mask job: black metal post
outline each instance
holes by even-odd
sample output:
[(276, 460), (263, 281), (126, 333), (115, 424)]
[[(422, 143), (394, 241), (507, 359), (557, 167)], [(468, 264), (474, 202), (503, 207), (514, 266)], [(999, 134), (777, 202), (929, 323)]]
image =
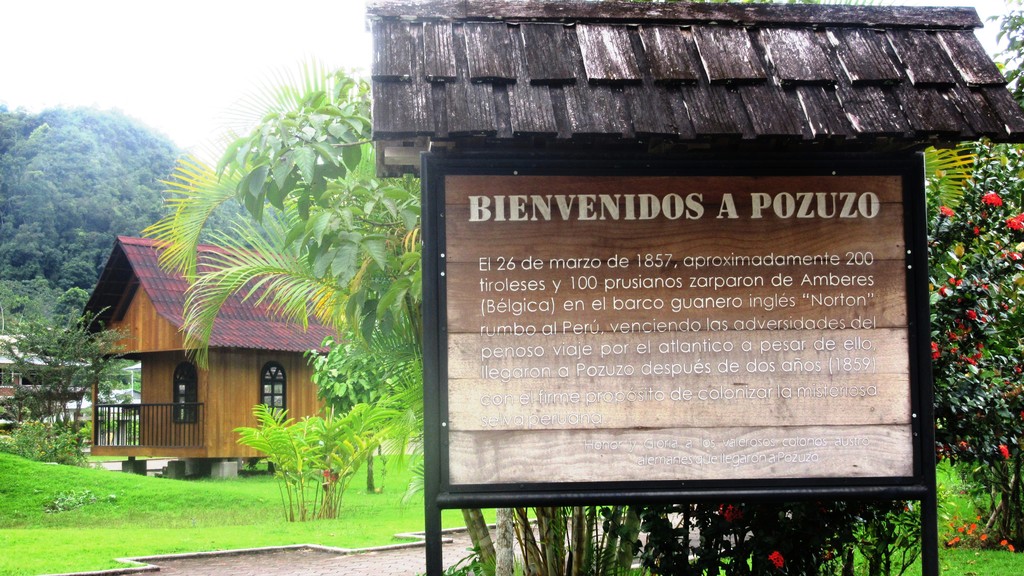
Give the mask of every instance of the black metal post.
[(441, 480), (441, 393), (441, 352), (444, 338), (441, 329), (441, 270), (444, 266), (438, 259), (442, 220), (443, 199), (435, 201), (439, 183), (432, 181), (429, 163), (425, 154), (421, 159), (423, 250), (422, 262), (423, 274), (423, 295), (424, 419), (424, 470), (426, 575), (439, 576), (444, 571), (443, 560), (441, 510), (438, 502)]

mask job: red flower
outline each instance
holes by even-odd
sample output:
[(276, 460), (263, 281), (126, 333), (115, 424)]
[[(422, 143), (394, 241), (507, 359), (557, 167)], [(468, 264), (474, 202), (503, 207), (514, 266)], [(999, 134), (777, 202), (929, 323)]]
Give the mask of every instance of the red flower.
[(1004, 459), (1009, 459), (1010, 457), (1010, 451), (1008, 447), (1004, 444), (1000, 444), (1002, 445), (999, 445), (999, 450)]
[(1001, 198), (997, 193), (993, 192), (989, 192), (982, 196), (982, 202), (989, 205), (994, 206), (1000, 206), (1004, 203)]
[(941, 215), (946, 217), (950, 217), (950, 218), (954, 216), (954, 211), (950, 208), (946, 206), (942, 206), (938, 209)]
[(784, 558), (779, 551), (774, 551), (768, 558), (775, 566), (777, 568), (781, 569), (785, 562)]
[(1024, 230), (1024, 214), (1020, 214), (1011, 218), (1007, 219), (1006, 223), (1008, 227), (1012, 230), (1019, 231)]
[(936, 342), (932, 342), (931, 345), (932, 353), (932, 357), (933, 359), (937, 359), (940, 357), (941, 353), (939, 347), (939, 346)]
[(726, 505), (720, 506), (720, 511), (726, 521), (732, 523), (740, 520), (743, 518), (743, 514), (742, 510), (730, 504), (731, 505)]
[(980, 235), (980, 229), (978, 226), (974, 226), (973, 229), (973, 234), (976, 236)]
[(978, 316), (977, 313), (973, 310), (967, 310), (966, 313), (967, 318), (971, 320), (976, 320)]

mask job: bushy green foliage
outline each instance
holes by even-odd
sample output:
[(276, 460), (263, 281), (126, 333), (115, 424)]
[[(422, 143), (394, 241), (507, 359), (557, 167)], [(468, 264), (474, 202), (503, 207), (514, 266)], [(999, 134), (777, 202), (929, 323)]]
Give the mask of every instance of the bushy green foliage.
[[(59, 493), (45, 504), (44, 508), (47, 513), (55, 513), (64, 512), (77, 509), (88, 504), (96, 503), (97, 499), (91, 490), (85, 489), (80, 490), (72, 490)], [(112, 495), (112, 499), (116, 499), (116, 496)]]
[(239, 443), (263, 452), (274, 466), (274, 473), (279, 482), (285, 516), (289, 521), (303, 521), (317, 519), (333, 519), (339, 516), (344, 493), (354, 474), (380, 444), (380, 428), (385, 412), (362, 403), (340, 417), (331, 411), (324, 416), (308, 416), (300, 420), (286, 419), (286, 412), (263, 405), (256, 405), (253, 411), (259, 427), (241, 427), (234, 430), (240, 435)]
[[(52, 109), (37, 113), (0, 111), (0, 277), (16, 291), (20, 283), (42, 280), (59, 294), (74, 287), (90, 291), (117, 234), (135, 235), (160, 216), (162, 201), (160, 180), (168, 175), (179, 152), (171, 141), (118, 112), (83, 109)], [(0, 305), (14, 308), (16, 303), (0, 301)]]
[(965, 185), (960, 196), (935, 201), (937, 195), (931, 193), (929, 246), (932, 322), (932, 352), (937, 428), (936, 433), (938, 456), (963, 465), (964, 471), (991, 496), (982, 509), (993, 542), (1007, 539), (1019, 548), (1024, 541), (1024, 496), (1018, 483), (1024, 458), (1021, 442), (1024, 431), (1024, 315), (1024, 187), (1024, 151), (1020, 147), (980, 143), (969, 146), (976, 159), (973, 177)]
[(80, 466), (85, 464), (85, 458), (82, 452), (82, 435), (74, 431), (71, 426), (33, 421), (26, 421), (20, 425), (8, 436), (0, 436), (0, 451), (37, 461)]

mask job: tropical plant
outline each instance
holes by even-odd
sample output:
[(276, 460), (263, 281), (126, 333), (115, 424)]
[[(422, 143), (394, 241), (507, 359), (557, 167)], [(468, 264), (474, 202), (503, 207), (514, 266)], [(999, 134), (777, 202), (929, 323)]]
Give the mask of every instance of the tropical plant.
[(95, 317), (89, 314), (71, 319), (63, 326), (53, 326), (50, 322), (41, 320), (21, 322), (11, 331), (15, 334), (0, 339), (0, 354), (12, 360), (9, 371), (22, 374), (21, 383), (14, 383), (14, 396), (4, 399), (7, 410), (19, 420), (47, 421), (61, 423), (80, 422), (83, 398), (93, 389), (111, 388), (114, 373), (121, 365), (116, 361), (119, 350), (117, 343), (123, 336), (119, 331), (105, 331), (97, 330)]
[(989, 503), (983, 506), (986, 528), (993, 541), (1008, 540), (1019, 547), (1024, 541), (1024, 497), (1021, 493), (1020, 474), (1024, 456), (1021, 441), (1024, 430), (1024, 387), (1020, 376), (1024, 367), (1024, 326), (1021, 315), (1024, 280), (1024, 188), (1024, 149), (1013, 146), (979, 143), (968, 145), (975, 160), (972, 176), (958, 196), (942, 196), (929, 189), (930, 238), (929, 245), (932, 323), (932, 358), (936, 403), (936, 437), (939, 456), (961, 464), (965, 472), (990, 493)]
[(86, 436), (81, 430), (77, 432), (68, 424), (29, 421), (21, 423), (9, 436), (0, 436), (0, 452), (5, 452), (35, 461), (69, 465), (84, 465), (86, 461), (81, 445)]
[(285, 517), (290, 521), (337, 518), (340, 514), (342, 498), (354, 474), (378, 446), (382, 436), (382, 423), (387, 417), (386, 411), (361, 403), (340, 417), (330, 410), (325, 416), (309, 416), (297, 421), (286, 418), (286, 412), (258, 404), (253, 411), (258, 423), (258, 427), (240, 427), (235, 430), (240, 436), (239, 443), (263, 452), (274, 466), (274, 476), (278, 477)]

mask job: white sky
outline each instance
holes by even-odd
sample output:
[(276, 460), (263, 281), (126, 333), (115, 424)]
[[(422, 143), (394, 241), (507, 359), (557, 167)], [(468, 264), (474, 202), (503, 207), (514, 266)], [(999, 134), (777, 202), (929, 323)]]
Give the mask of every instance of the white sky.
[[(103, 109), (118, 109), (165, 134), (182, 147), (194, 147), (222, 132), (225, 111), (277, 71), (295, 69), (299, 63), (314, 58), (330, 67), (369, 68), (370, 46), (365, 24), (363, 0), (9, 0), (0, 4), (0, 17), (5, 25), (0, 37), (0, 103), (36, 112), (55, 106), (93, 106)], [(883, 4), (975, 6), (983, 20), (1003, 10), (1004, 0), (881, 0)], [(987, 23), (981, 37), (992, 52), (997, 23)]]
[(221, 132), (223, 112), (238, 100), (257, 91), (257, 86), (276, 72), (293, 69), (313, 57), (330, 67), (369, 68), (370, 43), (366, 30), (362, 0), (17, 0), (0, 3), (0, 18), (5, 24), (0, 37), (0, 101), (12, 109), (22, 107), (34, 112), (53, 106), (93, 106), (103, 109), (118, 109), (167, 135), (183, 148), (195, 145)]

